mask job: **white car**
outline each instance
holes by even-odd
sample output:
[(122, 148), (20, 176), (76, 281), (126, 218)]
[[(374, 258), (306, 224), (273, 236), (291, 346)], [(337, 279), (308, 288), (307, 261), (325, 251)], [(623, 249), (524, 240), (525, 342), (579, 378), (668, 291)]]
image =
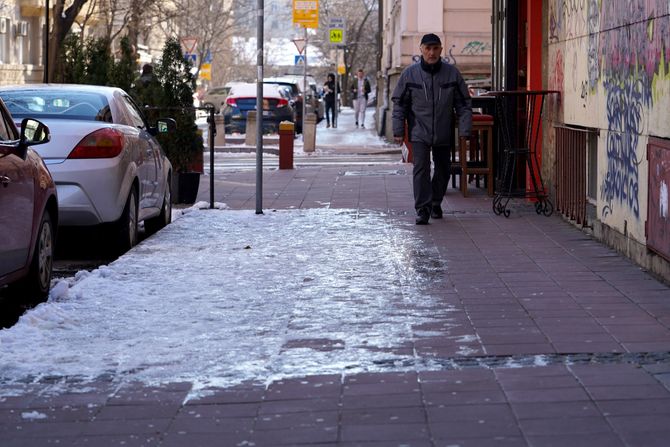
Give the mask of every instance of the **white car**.
[(35, 148), (48, 167), (56, 184), (58, 196), (59, 224), (65, 226), (87, 226), (107, 224), (117, 250), (122, 252), (137, 244), (138, 222), (144, 221), (146, 230), (151, 233), (167, 225), (171, 220), (171, 183), (172, 167), (155, 137), (159, 130), (168, 131), (175, 127), (172, 119), (159, 120), (156, 127), (150, 127), (141, 111), (126, 92), (119, 88), (84, 85), (37, 84), (0, 87), (0, 95), (16, 121), (26, 118), (38, 118), (51, 129), (51, 141)]

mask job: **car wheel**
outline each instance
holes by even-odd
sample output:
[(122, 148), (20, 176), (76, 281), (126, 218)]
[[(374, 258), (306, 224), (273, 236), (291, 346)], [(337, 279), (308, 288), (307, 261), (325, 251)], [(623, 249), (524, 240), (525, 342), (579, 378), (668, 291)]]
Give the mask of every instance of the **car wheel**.
[(138, 206), (135, 189), (131, 187), (131, 190), (122, 213), (121, 217), (117, 223), (117, 245), (116, 249), (118, 254), (122, 254), (124, 253), (137, 244), (138, 236)]
[(152, 234), (165, 227), (171, 222), (172, 210), (171, 185), (171, 179), (168, 177), (162, 206), (160, 214), (153, 218), (147, 219), (145, 222), (145, 229), (148, 234)]
[(34, 300), (42, 300), (47, 297), (50, 287), (53, 268), (53, 264), (55, 241), (55, 234), (50, 213), (45, 209), (40, 225), (28, 274), (25, 278), (17, 283), (11, 288), (14, 295), (19, 295), (27, 301)]

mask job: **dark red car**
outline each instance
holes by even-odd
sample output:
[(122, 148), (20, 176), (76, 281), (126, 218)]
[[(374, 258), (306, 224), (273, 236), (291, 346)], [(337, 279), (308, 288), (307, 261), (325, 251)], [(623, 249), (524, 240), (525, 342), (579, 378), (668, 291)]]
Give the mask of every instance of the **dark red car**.
[(26, 300), (33, 300), (46, 297), (50, 289), (58, 216), (58, 205), (55, 185), (47, 168), (38, 154), (28, 146), (49, 142), (50, 136), (49, 129), (39, 121), (27, 118), (22, 121), (19, 133), (10, 114), (1, 100), (0, 103), (0, 289), (8, 285), (12, 295), (16, 295)]

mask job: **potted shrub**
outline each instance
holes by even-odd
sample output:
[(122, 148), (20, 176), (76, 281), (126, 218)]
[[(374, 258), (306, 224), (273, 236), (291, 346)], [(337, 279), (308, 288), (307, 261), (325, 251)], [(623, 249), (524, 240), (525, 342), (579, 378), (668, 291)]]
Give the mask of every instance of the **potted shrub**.
[(197, 195), (200, 177), (203, 170), (203, 140), (195, 123), (196, 116), (193, 106), (193, 94), (195, 87), (195, 78), (191, 72), (192, 64), (183, 57), (180, 44), (176, 38), (169, 38), (165, 44), (161, 58), (153, 72), (143, 74), (135, 84), (134, 95), (140, 104), (148, 106), (147, 115), (152, 123), (160, 116), (169, 116), (176, 121), (176, 131), (157, 137), (173, 166), (173, 195), (176, 203), (194, 203)]

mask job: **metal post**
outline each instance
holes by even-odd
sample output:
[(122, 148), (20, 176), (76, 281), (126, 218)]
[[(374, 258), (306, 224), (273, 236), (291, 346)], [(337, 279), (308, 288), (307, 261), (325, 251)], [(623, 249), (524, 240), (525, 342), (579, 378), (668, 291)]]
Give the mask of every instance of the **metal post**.
[(44, 74), (43, 78), (45, 83), (49, 83), (48, 71), (49, 73), (49, 30), (50, 12), (49, 14), (50, 6), (50, 0), (46, 0), (45, 14), (44, 49)]
[(263, 70), (264, 9), (264, 0), (257, 0), (257, 85), (256, 118), (256, 214), (263, 214), (262, 207), (262, 198), (263, 190), (262, 186), (263, 164)]
[(214, 143), (216, 131), (216, 125), (214, 115), (214, 109), (212, 106), (209, 110), (209, 137), (210, 159), (210, 209), (214, 209)]
[(308, 58), (307, 51), (308, 42), (307, 37), (307, 28), (305, 25), (304, 30), (304, 38), (305, 42), (304, 53), (303, 76), (303, 105), (302, 103), (303, 108), (302, 115), (302, 130), (303, 140), (304, 142), (305, 128), (306, 111), (307, 91), (307, 83), (306, 79), (307, 71), (307, 62)]
[(334, 85), (335, 94), (334, 92), (335, 98), (333, 112), (333, 128), (337, 128), (338, 104), (338, 96), (339, 74), (339, 46), (336, 46), (335, 51), (335, 87)]

